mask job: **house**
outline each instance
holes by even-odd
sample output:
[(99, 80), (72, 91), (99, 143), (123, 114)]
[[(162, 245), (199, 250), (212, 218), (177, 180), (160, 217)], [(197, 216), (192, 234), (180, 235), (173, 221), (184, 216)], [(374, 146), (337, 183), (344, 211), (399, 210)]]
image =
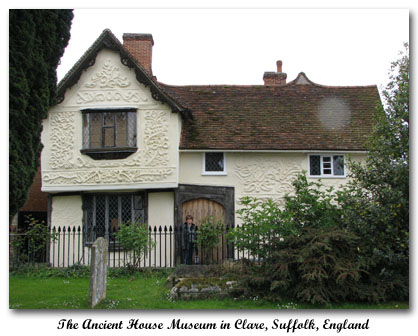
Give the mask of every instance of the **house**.
[[(310, 179), (322, 178), (324, 183), (337, 186), (347, 182), (347, 170), (344, 161), (348, 154), (357, 161), (365, 158), (364, 144), (372, 128), (372, 116), (380, 97), (376, 86), (333, 87), (315, 84), (303, 72), (288, 83), (281, 62), (277, 62), (277, 72), (264, 72), (264, 85), (210, 85), (174, 86), (158, 82), (152, 71), (152, 55), (153, 37), (148, 34), (123, 34), (123, 44), (109, 30), (105, 30), (62, 80), (58, 87), (58, 98), (43, 125), (42, 142), (44, 146), (41, 159), (42, 171), (42, 191), (49, 194), (48, 218), (52, 227), (71, 228), (82, 226), (87, 234), (75, 245), (87, 249), (96, 238), (102, 236), (108, 237), (122, 222), (137, 221), (147, 223), (152, 229), (158, 226), (179, 227), (184, 221), (187, 214), (193, 215), (196, 225), (208, 214), (222, 220), (228, 227), (240, 224), (236, 214), (241, 196), (252, 196), (280, 200), (290, 191), (293, 178), (304, 169)], [(76, 262), (74, 257), (68, 264)]]

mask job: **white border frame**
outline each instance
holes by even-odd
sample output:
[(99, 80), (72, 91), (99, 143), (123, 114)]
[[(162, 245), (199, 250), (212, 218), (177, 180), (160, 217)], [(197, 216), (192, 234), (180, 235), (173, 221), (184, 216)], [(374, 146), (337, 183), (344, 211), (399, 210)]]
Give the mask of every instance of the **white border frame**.
[[(207, 151), (202, 153), (202, 175), (219, 176), (223, 176), (227, 175), (226, 157), (226, 153), (224, 152), (220, 152), (223, 153), (223, 166), (224, 170), (222, 171), (207, 171), (205, 170), (206, 164), (206, 154), (208, 153), (212, 153), (212, 151)], [(214, 152), (220, 153), (219, 152), (219, 151), (213, 151)]]
[[(344, 178), (344, 180), (347, 176), (346, 155), (347, 154), (333, 152), (331, 153), (325, 153), (321, 152), (323, 153), (312, 153), (308, 154), (308, 177), (310, 178), (333, 179)], [(344, 175), (334, 175), (333, 168), (333, 159), (332, 157), (336, 155), (341, 156), (342, 154), (344, 161)], [(311, 175), (310, 172), (310, 156), (320, 156), (320, 165), (321, 175)], [(331, 156), (331, 165), (332, 175), (325, 175), (321, 172), (323, 172), (323, 156)]]

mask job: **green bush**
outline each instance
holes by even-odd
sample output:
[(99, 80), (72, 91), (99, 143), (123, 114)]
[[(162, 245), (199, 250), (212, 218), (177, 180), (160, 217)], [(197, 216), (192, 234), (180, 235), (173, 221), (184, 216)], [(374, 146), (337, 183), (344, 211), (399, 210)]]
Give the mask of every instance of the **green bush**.
[(51, 232), (44, 222), (29, 216), (25, 216), (25, 222), (28, 226), (28, 228), (24, 234), (16, 236), (12, 242), (14, 261), (18, 264), (32, 262), (43, 252), (45, 252), (49, 244), (57, 239), (58, 233)]
[(149, 249), (155, 246), (155, 242), (149, 237), (148, 228), (146, 224), (143, 224), (134, 222), (132, 223), (122, 223), (119, 229), (115, 236), (120, 246), (126, 251), (130, 252), (132, 263), (129, 263), (127, 267), (135, 271), (140, 267), (140, 263), (141, 259)]
[[(248, 267), (249, 276), (244, 278), (243, 282), (248, 295), (262, 295), (277, 299), (288, 298), (295, 300), (312, 303), (325, 303), (336, 302), (347, 299), (349, 295), (354, 296), (358, 291), (358, 282), (364, 267), (359, 258), (357, 248), (359, 239), (356, 235), (347, 231), (341, 226), (343, 213), (336, 200), (339, 194), (335, 193), (333, 188), (325, 188), (320, 181), (314, 182), (308, 182), (305, 174), (301, 174), (293, 181), (294, 193), (285, 197), (285, 202), (282, 209), (271, 200), (261, 201), (254, 198), (245, 200), (245, 207), (239, 211), (243, 222), (242, 228), (234, 231), (233, 235), (238, 246), (244, 246), (253, 252), (258, 252), (263, 258), (263, 264), (259, 267)], [(250, 229), (245, 229), (246, 224), (250, 224)], [(261, 242), (256, 241), (259, 234)]]
[(196, 243), (200, 246), (204, 256), (204, 261), (207, 262), (211, 261), (210, 255), (212, 252), (212, 250), (218, 246), (220, 241), (220, 238), (224, 231), (224, 225), (222, 221), (216, 221), (213, 216), (209, 216), (201, 220), (201, 224), (197, 232)]
[[(258, 252), (264, 257), (262, 265), (248, 267), (242, 278), (242, 285), (246, 296), (260, 295), (277, 299), (286, 298), (303, 302), (323, 304), (344, 301), (369, 301), (378, 302), (396, 299), (407, 299), (408, 293), (407, 267), (404, 259), (392, 251), (396, 241), (402, 245), (401, 236), (391, 237), (391, 244), (384, 225), (384, 218), (374, 217), (384, 212), (364, 195), (353, 194), (351, 187), (343, 188), (335, 192), (333, 188), (325, 188), (321, 181), (309, 182), (304, 174), (300, 174), (293, 183), (294, 193), (285, 197), (285, 202), (281, 210), (270, 201), (261, 201), (254, 198), (247, 200), (246, 207), (239, 211), (244, 220), (243, 227), (250, 222), (250, 230), (234, 230), (235, 243)], [(257, 234), (264, 234), (262, 244), (253, 244)], [(382, 232), (377, 231), (376, 222), (381, 223)]]
[(282, 213), (277, 203), (270, 199), (264, 200), (260, 200), (254, 197), (244, 197), (240, 199), (241, 209), (237, 210), (238, 216), (243, 224), (234, 228), (227, 234), (227, 238), (237, 249), (247, 251), (252, 257), (265, 258), (270, 252), (270, 244), (271, 238), (279, 234), (283, 234), (286, 229), (282, 224), (281, 217)]
[(289, 236), (284, 240), (276, 239), (273, 244), (276, 248), (268, 262), (270, 289), (272, 294), (277, 293), (279, 297), (284, 293), (299, 301), (323, 304), (334, 302), (340, 302), (351, 298), (358, 297), (359, 287), (358, 283), (362, 273), (362, 267), (358, 258), (358, 252), (355, 247), (359, 238), (352, 234), (336, 227), (307, 227), (302, 229), (300, 235)]

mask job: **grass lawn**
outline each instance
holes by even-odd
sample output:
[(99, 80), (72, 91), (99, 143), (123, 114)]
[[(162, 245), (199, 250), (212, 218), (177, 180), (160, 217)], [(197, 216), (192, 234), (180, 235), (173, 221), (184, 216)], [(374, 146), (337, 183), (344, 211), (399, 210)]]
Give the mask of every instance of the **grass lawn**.
[[(351, 303), (325, 306), (302, 304), (297, 304), (290, 302), (271, 302), (255, 298), (243, 300), (237, 300), (232, 298), (224, 299), (177, 301), (169, 301), (169, 289), (164, 288), (166, 276), (160, 275), (148, 275), (144, 274), (131, 277), (108, 278), (106, 299), (101, 302), (95, 309), (370, 309), (409, 309), (408, 302), (393, 302), (381, 304), (355, 304)], [(25, 275), (9, 275), (9, 308), (14, 309), (88, 309), (89, 277), (66, 278), (54, 276), (50, 277), (40, 277)]]

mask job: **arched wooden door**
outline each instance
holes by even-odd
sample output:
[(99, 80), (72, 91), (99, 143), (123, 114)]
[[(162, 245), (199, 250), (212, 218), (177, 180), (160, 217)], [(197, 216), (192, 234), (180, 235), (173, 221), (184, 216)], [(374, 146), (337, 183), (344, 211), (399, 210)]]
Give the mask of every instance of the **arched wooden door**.
[[(211, 200), (205, 199), (195, 199), (188, 201), (184, 202), (182, 208), (182, 223), (186, 222), (186, 215), (192, 215), (194, 220), (193, 221), (196, 226), (200, 228), (202, 221), (209, 216), (213, 216), (215, 222), (221, 221), (225, 225), (226, 214), (225, 209), (220, 203)], [(226, 239), (224, 235), (220, 236), (220, 240), (218, 248), (214, 249), (211, 256), (212, 262), (218, 262), (226, 258), (226, 252), (227, 248)], [(202, 256), (200, 246), (198, 252), (200, 259), (198, 260), (202, 261), (201, 258), (206, 256)], [(196, 261), (195, 256), (196, 252), (193, 252), (193, 261)]]

